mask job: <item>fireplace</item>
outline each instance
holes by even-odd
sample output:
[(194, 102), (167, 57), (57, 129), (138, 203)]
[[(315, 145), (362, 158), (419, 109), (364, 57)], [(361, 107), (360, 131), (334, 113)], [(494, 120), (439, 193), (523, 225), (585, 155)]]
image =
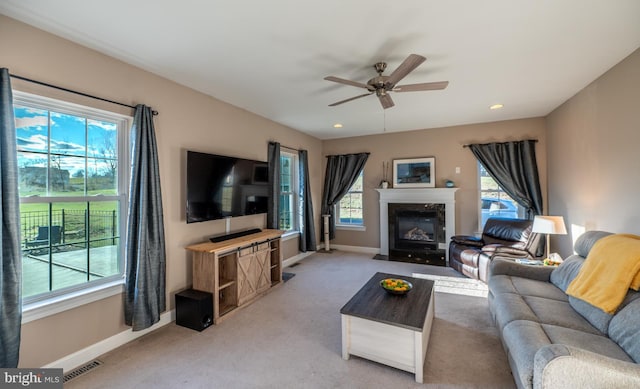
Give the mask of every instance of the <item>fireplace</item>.
[[(376, 255), (376, 259), (381, 259), (430, 264), (447, 265), (448, 243), (455, 232), (455, 195), (458, 188), (390, 188), (388, 189), (376, 189), (380, 196), (380, 253)], [(401, 221), (396, 220), (397, 212), (400, 211)], [(396, 211), (390, 212), (389, 207)]]
[(446, 244), (445, 235), (445, 204), (403, 203), (388, 203), (389, 259), (394, 260), (445, 266), (446, 262), (446, 250), (441, 247)]

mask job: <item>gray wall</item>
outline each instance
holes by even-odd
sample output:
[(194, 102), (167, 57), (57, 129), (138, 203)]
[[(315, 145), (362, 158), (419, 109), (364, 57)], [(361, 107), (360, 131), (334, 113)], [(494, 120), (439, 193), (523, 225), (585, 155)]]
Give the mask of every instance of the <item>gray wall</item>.
[(640, 203), (637, 198), (640, 191), (640, 82), (640, 48), (604, 74), (555, 110), (547, 118), (548, 140), (548, 165), (552, 167), (548, 173), (549, 188), (550, 214), (563, 215), (570, 235), (553, 237), (551, 247), (565, 256), (572, 252), (572, 243), (582, 230), (602, 230), (640, 234)]

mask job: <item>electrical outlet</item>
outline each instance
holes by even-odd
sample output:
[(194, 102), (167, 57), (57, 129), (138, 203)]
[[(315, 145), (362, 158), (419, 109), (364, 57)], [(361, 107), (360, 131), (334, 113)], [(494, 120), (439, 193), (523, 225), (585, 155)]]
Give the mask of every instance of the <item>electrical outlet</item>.
[(461, 172), (461, 168), (460, 167), (456, 167), (455, 169), (455, 173), (458, 174), (462, 173)]

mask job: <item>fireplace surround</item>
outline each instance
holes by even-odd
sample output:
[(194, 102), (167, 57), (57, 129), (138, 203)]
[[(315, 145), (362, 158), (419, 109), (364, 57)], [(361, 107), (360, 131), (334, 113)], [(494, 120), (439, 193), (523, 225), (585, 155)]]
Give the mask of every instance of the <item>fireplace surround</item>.
[(380, 256), (385, 259), (444, 266), (448, 265), (448, 246), (451, 236), (455, 235), (455, 194), (457, 188), (397, 188), (393, 189), (377, 189), (380, 196)]

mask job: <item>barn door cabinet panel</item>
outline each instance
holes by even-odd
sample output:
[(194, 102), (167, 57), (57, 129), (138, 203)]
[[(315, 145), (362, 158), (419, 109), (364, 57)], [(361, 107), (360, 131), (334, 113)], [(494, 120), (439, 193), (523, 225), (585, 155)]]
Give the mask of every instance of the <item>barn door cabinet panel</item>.
[(254, 245), (252, 247), (241, 250), (238, 259), (238, 264), (237, 268), (238, 276), (238, 303), (241, 305), (267, 290), (271, 287), (271, 275), (269, 258), (270, 250), (270, 245), (268, 242)]
[(217, 243), (205, 242), (189, 246), (185, 249), (193, 253), (193, 289), (210, 292), (214, 297), (213, 301), (214, 323), (218, 323), (228, 314), (250, 303), (267, 292), (272, 288), (282, 283), (282, 263), (281, 238), (283, 231), (275, 230), (263, 230), (261, 232)]

